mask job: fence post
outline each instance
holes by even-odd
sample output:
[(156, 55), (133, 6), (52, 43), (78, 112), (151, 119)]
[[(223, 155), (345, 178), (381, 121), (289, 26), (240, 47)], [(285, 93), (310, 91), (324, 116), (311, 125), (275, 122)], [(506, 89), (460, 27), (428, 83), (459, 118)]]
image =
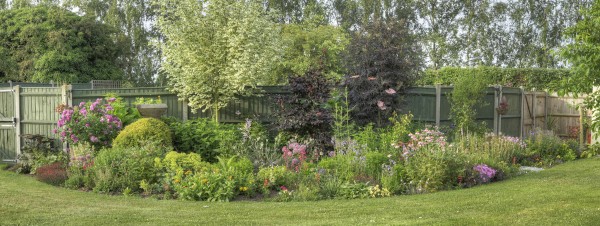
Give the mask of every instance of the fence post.
[(62, 101), (65, 105), (70, 106), (72, 106), (72, 94), (71, 96), (72, 90), (72, 85), (66, 85), (66, 84), (61, 87), (61, 95)]
[[(499, 108), (500, 101), (502, 100), (503, 96), (503, 87), (501, 86), (499, 86), (499, 92), (498, 90), (499, 96), (497, 98), (497, 105), (494, 110)], [(498, 116), (498, 136), (501, 132), (502, 134), (502, 115), (495, 111), (497, 116)]]
[(524, 104), (526, 103), (525, 98), (526, 98), (524, 88), (523, 86), (520, 86), (521, 98), (520, 119), (520, 139), (523, 139), (524, 135), (525, 119), (525, 109)]
[(21, 132), (21, 122), (20, 95), (20, 90), (21, 86), (17, 85), (13, 87), (14, 91), (13, 95), (14, 95), (14, 114), (15, 132), (16, 136), (15, 137), (16, 153), (17, 159), (20, 154), (21, 156), (21, 136), (20, 138)]
[(532, 101), (531, 105), (532, 111), (531, 109), (532, 124), (531, 129), (533, 129), (535, 131), (537, 128), (537, 118), (536, 120), (537, 112), (537, 91), (535, 91), (534, 90), (533, 95), (531, 98)]
[(548, 92), (546, 91), (544, 91), (544, 129), (547, 130), (548, 130), (548, 122), (549, 124), (548, 115)]
[(435, 124), (438, 128), (440, 126), (441, 116), (441, 86), (440, 84), (436, 84), (435, 87), (436, 93), (435, 112)]
[(584, 125), (584, 107), (580, 105), (579, 110), (580, 117), (579, 120), (580, 123), (579, 128), (579, 134), (580, 150), (583, 150), (585, 147), (585, 142)]
[(495, 110), (498, 108), (499, 102), (498, 100), (499, 96), (499, 87), (500, 86), (496, 85), (494, 87), (494, 96), (493, 115), (493, 131), (495, 135), (499, 135), (499, 131), (498, 127), (499, 123), (498, 117), (499, 115), (497, 111)]

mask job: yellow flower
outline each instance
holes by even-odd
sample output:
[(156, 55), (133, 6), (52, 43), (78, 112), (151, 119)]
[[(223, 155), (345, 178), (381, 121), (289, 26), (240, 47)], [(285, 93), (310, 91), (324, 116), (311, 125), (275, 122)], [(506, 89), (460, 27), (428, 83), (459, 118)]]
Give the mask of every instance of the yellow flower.
[(181, 180), (177, 179), (173, 182), (175, 183), (179, 183), (180, 181)]
[(200, 181), (204, 184), (207, 184), (208, 180), (209, 179), (204, 178), (206, 179), (202, 179), (202, 181)]
[(247, 191), (248, 189), (248, 187), (240, 187), (239, 190), (243, 192)]

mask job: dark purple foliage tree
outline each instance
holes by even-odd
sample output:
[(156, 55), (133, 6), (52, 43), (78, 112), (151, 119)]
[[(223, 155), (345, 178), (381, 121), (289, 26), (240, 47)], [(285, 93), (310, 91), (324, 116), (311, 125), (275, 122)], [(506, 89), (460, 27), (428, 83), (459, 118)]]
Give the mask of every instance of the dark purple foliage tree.
[(400, 96), (407, 87), (413, 84), (416, 79), (422, 61), (420, 48), (418, 46), (414, 35), (409, 32), (407, 25), (404, 21), (387, 21), (377, 20), (366, 25), (354, 33), (349, 49), (348, 65), (350, 74), (346, 77), (345, 84), (348, 88), (352, 119), (359, 125), (364, 125), (374, 121), (379, 126), (387, 125), (387, 120), (394, 111), (400, 111), (401, 105)]
[(330, 94), (332, 85), (320, 70), (310, 70), (303, 76), (293, 75), (289, 77), (289, 86), (291, 95), (281, 96), (277, 98), (279, 108), (277, 125), (278, 129), (309, 138), (313, 139), (315, 143), (314, 150), (318, 152), (311, 154), (326, 153), (334, 148), (331, 142), (332, 132), (332, 116), (330, 110), (326, 108), (327, 102), (331, 96)]

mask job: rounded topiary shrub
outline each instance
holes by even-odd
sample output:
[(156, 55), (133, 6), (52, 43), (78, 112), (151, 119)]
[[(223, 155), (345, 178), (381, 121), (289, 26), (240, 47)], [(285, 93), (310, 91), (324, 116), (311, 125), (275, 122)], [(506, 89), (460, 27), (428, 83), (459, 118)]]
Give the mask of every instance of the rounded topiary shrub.
[(172, 137), (171, 132), (169, 126), (162, 121), (158, 119), (152, 118), (144, 118), (138, 120), (131, 124), (125, 127), (118, 135), (113, 142), (113, 147), (119, 148), (132, 147), (141, 147), (150, 142), (156, 143), (160, 145), (164, 145), (166, 147), (172, 147)]

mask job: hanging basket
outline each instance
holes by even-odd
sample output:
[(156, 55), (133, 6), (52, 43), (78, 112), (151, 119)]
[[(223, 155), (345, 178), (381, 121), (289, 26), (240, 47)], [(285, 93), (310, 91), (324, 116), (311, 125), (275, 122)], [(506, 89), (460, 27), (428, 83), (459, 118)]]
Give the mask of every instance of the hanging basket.
[(507, 113), (509, 109), (507, 108), (503, 108), (500, 107), (496, 108), (497, 113), (501, 115), (503, 115), (507, 114)]
[(136, 107), (141, 115), (144, 117), (148, 117), (159, 118), (164, 115), (166, 114), (168, 108), (167, 104), (138, 104), (140, 105), (136, 105)]

